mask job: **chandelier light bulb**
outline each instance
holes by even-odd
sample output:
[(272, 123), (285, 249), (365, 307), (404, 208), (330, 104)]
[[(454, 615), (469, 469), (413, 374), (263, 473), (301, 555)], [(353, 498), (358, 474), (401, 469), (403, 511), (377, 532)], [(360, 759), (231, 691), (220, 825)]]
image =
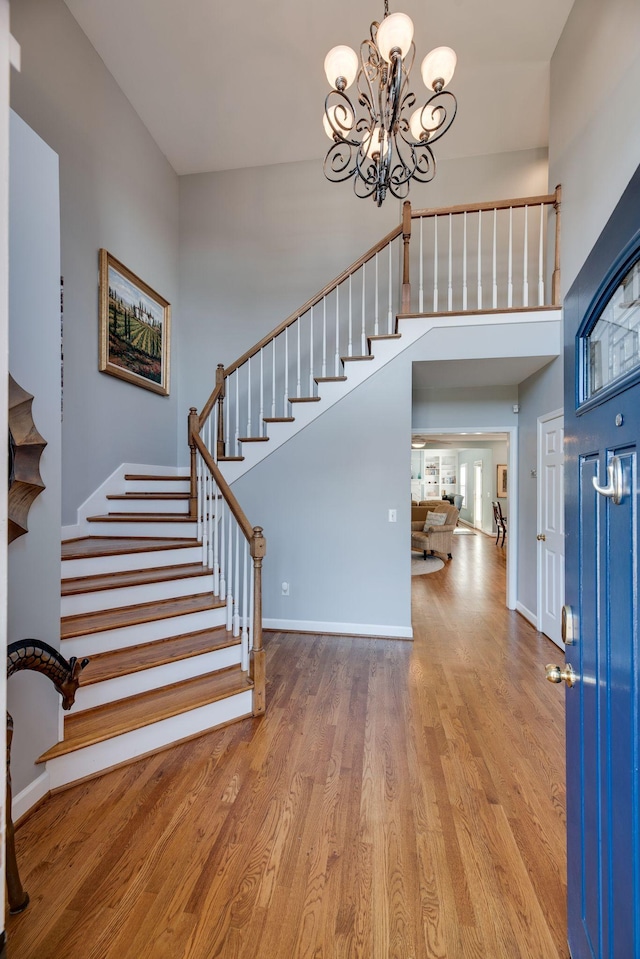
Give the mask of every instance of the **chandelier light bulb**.
[(334, 140), (336, 131), (345, 138), (351, 131), (354, 124), (354, 115), (345, 104), (338, 104), (336, 105), (331, 105), (323, 116), (323, 127), (329, 139)]
[(380, 53), (386, 62), (391, 62), (391, 51), (396, 48), (400, 49), (403, 60), (410, 49), (413, 40), (414, 28), (412, 20), (404, 13), (396, 12), (385, 17), (377, 29), (376, 42)]
[(425, 131), (422, 125), (422, 119), (423, 108), (418, 108), (410, 117), (409, 125), (411, 133), (415, 142), (423, 141), (424, 142), (428, 139), (429, 133)]
[(324, 63), (324, 67), (328, 82), (333, 87), (338, 88), (338, 80), (341, 78), (345, 81), (343, 89), (348, 88), (355, 80), (358, 70), (358, 58), (354, 50), (345, 45), (338, 45), (331, 49), (326, 56)]
[(373, 160), (383, 154), (386, 148), (387, 138), (386, 131), (382, 131), (382, 140), (380, 137), (380, 127), (375, 127), (372, 134), (367, 135), (363, 141), (363, 151), (368, 158)]
[(429, 89), (444, 89), (450, 82), (454, 74), (458, 58), (452, 48), (446, 46), (442, 46), (432, 50), (422, 61), (421, 72), (425, 86)]

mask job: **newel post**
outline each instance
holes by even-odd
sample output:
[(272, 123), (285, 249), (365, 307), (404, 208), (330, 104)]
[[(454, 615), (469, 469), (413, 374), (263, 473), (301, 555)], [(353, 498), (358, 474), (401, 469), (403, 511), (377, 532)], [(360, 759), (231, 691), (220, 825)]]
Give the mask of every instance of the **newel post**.
[(555, 249), (554, 270), (552, 280), (552, 305), (556, 306), (560, 306), (560, 296), (561, 298), (560, 287), (561, 276), (560, 269), (560, 253), (561, 231), (561, 198), (562, 190), (561, 185), (557, 185), (555, 193), (555, 198), (554, 207), (556, 214)]
[(402, 292), (402, 300), (401, 313), (409, 313), (411, 309), (410, 263), (409, 255), (410, 251), (411, 225), (411, 202), (407, 200), (403, 203), (402, 226), (403, 248), (403, 269)]
[(254, 684), (254, 700), (253, 715), (262, 715), (265, 711), (265, 653), (263, 647), (262, 624), (262, 561), (266, 553), (266, 541), (261, 527), (254, 527), (252, 539), (250, 545), (250, 553), (253, 559), (254, 575), (253, 641), (253, 646), (250, 656), (250, 676)]
[(196, 448), (194, 437), (198, 430), (198, 415), (196, 407), (191, 407), (188, 416), (188, 442), (190, 449), (190, 478), (189, 501), (189, 517), (193, 520), (197, 518), (197, 459)]
[(216, 450), (216, 461), (225, 456), (224, 423), (224, 414), (225, 383), (224, 364), (218, 364), (216, 371), (216, 387), (220, 387), (217, 406), (218, 424)]

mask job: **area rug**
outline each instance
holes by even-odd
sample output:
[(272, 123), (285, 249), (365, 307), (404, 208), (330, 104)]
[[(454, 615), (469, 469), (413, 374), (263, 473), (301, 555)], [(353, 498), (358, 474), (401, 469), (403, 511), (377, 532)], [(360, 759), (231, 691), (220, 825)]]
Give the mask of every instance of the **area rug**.
[(411, 575), (422, 575), (434, 572), (444, 567), (444, 561), (436, 556), (429, 555), (424, 560), (422, 553), (412, 552), (411, 557)]

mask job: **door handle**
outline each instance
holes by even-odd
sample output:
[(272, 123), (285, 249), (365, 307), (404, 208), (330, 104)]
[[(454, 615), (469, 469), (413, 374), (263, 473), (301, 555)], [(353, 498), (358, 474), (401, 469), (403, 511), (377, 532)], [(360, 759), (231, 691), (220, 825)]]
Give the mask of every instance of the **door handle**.
[(538, 541), (546, 541), (546, 535), (544, 534), (538, 534), (536, 538), (537, 538)]
[(567, 663), (564, 668), (558, 666), (553, 664), (547, 664), (545, 668), (547, 680), (553, 683), (560, 683), (564, 681), (568, 687), (572, 687), (578, 678), (571, 665)]
[(593, 486), (597, 493), (612, 500), (615, 505), (620, 505), (624, 494), (624, 477), (623, 473), (622, 462), (619, 456), (613, 456), (607, 467), (608, 481), (608, 485), (604, 487), (598, 485), (597, 477), (592, 477)]

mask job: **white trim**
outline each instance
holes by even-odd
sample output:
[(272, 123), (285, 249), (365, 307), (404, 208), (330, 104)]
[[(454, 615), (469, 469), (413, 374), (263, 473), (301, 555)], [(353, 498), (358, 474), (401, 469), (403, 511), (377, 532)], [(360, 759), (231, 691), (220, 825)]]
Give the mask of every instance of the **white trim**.
[(49, 773), (45, 770), (33, 781), (16, 795), (12, 799), (12, 818), (15, 823), (40, 801), (48, 795), (51, 789)]
[(536, 614), (531, 611), (526, 607), (518, 600), (516, 603), (516, 611), (520, 613), (537, 631), (538, 629), (538, 623)]
[(282, 630), (320, 634), (332, 634), (369, 637), (409, 639), (413, 639), (413, 630), (411, 626), (394, 626), (367, 624), (327, 622), (306, 621), (302, 620), (271, 619), (263, 619), (263, 628), (270, 630)]
[[(536, 530), (540, 531), (542, 527), (542, 505), (543, 486), (541, 482), (542, 470), (542, 449), (543, 425), (553, 420), (562, 418), (562, 428), (564, 433), (564, 407), (537, 417), (536, 440)], [(542, 622), (543, 596), (543, 572), (542, 568), (543, 558), (542, 542), (538, 540), (536, 547), (536, 603), (539, 613), (539, 627), (541, 631)], [(565, 646), (556, 637), (546, 636), (563, 650)], [(562, 578), (564, 583), (564, 568)], [(564, 562), (564, 550), (563, 552), (563, 564)]]
[[(519, 521), (518, 505), (519, 497), (517, 490), (514, 496), (514, 479), (510, 480), (508, 527), (508, 534), (511, 545), (507, 550), (506, 607), (513, 610), (517, 609), (518, 539)], [(474, 434), (483, 433), (503, 433), (507, 435), (508, 457), (508, 475), (512, 478), (518, 478), (518, 426), (492, 425), (479, 426), (474, 424), (472, 430)], [(469, 427), (449, 427), (445, 425), (437, 428), (422, 428), (415, 423), (411, 428), (411, 432), (425, 435), (453, 434), (462, 436), (469, 433)]]
[(21, 49), (20, 45), (13, 35), (9, 35), (9, 54), (10, 64), (16, 71), (21, 72)]

